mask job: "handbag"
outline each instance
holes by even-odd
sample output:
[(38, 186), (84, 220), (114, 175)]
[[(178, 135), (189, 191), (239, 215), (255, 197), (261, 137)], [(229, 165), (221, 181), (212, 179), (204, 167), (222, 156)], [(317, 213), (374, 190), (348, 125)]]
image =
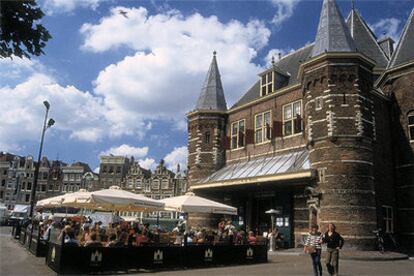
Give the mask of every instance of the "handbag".
[(305, 246), (304, 249), (305, 253), (310, 254), (315, 253), (316, 251), (316, 250), (315, 246)]

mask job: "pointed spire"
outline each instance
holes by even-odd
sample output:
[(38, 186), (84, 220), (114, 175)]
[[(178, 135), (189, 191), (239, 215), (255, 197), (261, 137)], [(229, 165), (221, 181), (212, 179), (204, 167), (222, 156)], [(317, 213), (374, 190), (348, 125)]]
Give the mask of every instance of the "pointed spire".
[(213, 58), (210, 66), (205, 80), (201, 90), (201, 93), (198, 99), (195, 109), (219, 110), (223, 111), (227, 110), (227, 106), (222, 85), (219, 71), (216, 58), (216, 50), (213, 53)]
[(413, 49), (414, 41), (414, 8), (413, 8), (405, 26), (399, 42), (397, 47), (389, 63), (388, 68), (396, 67), (410, 62), (414, 62), (414, 53)]
[(388, 62), (388, 58), (385, 52), (378, 43), (375, 35), (356, 9), (353, 8), (350, 13), (347, 19), (347, 24), (349, 28), (352, 38), (358, 51), (362, 53), (375, 61), (378, 68), (386, 68)]
[(317, 56), (325, 52), (355, 52), (356, 48), (348, 28), (340, 11), (335, 0), (324, 0), (323, 2), (320, 20), (314, 46), (312, 52), (312, 57)]

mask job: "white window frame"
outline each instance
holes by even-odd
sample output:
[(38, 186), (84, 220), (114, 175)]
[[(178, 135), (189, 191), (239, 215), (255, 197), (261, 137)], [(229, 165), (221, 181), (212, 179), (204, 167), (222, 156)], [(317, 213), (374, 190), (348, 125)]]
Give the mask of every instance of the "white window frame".
[[(301, 123), (301, 131), (297, 132), (295, 132), (295, 121), (298, 115), (302, 116), (302, 100), (299, 100), (283, 105), (282, 110), (283, 130), (283, 136), (288, 137), (288, 136), (292, 136), (303, 132), (303, 120)], [(284, 109), (291, 108), (291, 114), (290, 118), (285, 118), (286, 113)], [(286, 123), (290, 123), (290, 129), (291, 133), (287, 134), (286, 129)], [(296, 107), (298, 103), (300, 107), (299, 109), (299, 113), (295, 113), (295, 105)]]
[[(269, 110), (255, 115), (254, 120), (255, 127), (254, 132), (254, 136), (255, 144), (261, 144), (266, 143), (270, 141), (267, 136), (267, 129), (265, 121), (265, 114), (269, 114), (269, 124), (270, 136), (271, 138), (272, 128), (272, 114), (271, 110)], [(258, 126), (257, 121), (258, 123), (257, 119), (260, 115), (261, 117), (261, 126)], [(261, 134), (261, 139), (258, 139), (258, 134)]]
[[(261, 76), (260, 83), (260, 94), (261, 96), (265, 96), (273, 92), (274, 88), (274, 72), (272, 71), (273, 72), (269, 72)], [(269, 81), (270, 77), (272, 79)], [(262, 82), (265, 81), (265, 83)]]
[(142, 185), (143, 184), (142, 179), (138, 178), (137, 177), (135, 185), (136, 189), (141, 189)]
[[(408, 135), (410, 142), (414, 142), (414, 134), (412, 137), (411, 133), (411, 129), (414, 129), (414, 111), (410, 111), (412, 112), (409, 112), (407, 116), (408, 130)], [(413, 118), (413, 122), (411, 124), (410, 121), (411, 116)]]
[(394, 228), (393, 211), (393, 207), (391, 206), (384, 205), (382, 206), (383, 216), (383, 220), (385, 227), (384, 231), (387, 233), (392, 233), (394, 232)]
[(161, 189), (169, 189), (169, 180), (167, 179), (162, 179), (161, 182)]
[[(231, 125), (231, 129), (230, 144), (232, 150), (235, 150), (244, 148), (246, 144), (246, 119), (242, 119), (232, 123)], [(243, 122), (244, 128), (242, 132), (243, 134), (243, 144), (241, 147), (239, 144), (239, 133), (240, 133), (239, 129), (242, 122)], [(236, 132), (236, 133), (233, 132), (234, 128), (233, 125), (237, 125)], [(236, 138), (236, 145), (234, 148), (233, 139), (234, 138)]]
[(160, 188), (160, 183), (159, 179), (154, 179), (151, 184), (151, 189), (155, 190), (159, 190)]

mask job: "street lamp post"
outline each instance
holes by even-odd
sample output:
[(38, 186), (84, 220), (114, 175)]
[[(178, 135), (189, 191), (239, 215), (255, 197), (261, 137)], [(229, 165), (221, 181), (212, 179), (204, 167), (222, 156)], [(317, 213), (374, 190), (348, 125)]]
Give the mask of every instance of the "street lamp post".
[(37, 185), (39, 172), (41, 159), (42, 151), (44, 140), (45, 133), (47, 129), (54, 125), (55, 121), (52, 119), (47, 120), (50, 107), (50, 105), (47, 101), (43, 101), (44, 106), (45, 104), (46, 110), (43, 127), (41, 137), (38, 159), (35, 167), (34, 178), (33, 186), (32, 188), (30, 202), (30, 210), (29, 217), (33, 219), (33, 212), (34, 208)]

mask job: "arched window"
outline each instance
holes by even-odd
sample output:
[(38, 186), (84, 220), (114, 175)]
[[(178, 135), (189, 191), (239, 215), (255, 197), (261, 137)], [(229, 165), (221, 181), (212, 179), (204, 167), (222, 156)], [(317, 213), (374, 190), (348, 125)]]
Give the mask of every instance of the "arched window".
[(408, 133), (410, 141), (414, 141), (414, 111), (410, 111), (407, 116), (408, 118)]

